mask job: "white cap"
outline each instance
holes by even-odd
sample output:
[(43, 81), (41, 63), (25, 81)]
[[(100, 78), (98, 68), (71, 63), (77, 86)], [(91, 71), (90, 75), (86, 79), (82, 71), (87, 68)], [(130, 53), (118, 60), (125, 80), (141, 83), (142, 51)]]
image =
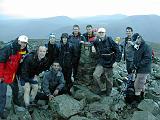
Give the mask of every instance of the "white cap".
[(18, 37), (18, 39), (19, 41), (28, 43), (28, 37), (24, 35), (22, 35)]
[(105, 28), (99, 28), (98, 30), (98, 34), (100, 32), (106, 32)]

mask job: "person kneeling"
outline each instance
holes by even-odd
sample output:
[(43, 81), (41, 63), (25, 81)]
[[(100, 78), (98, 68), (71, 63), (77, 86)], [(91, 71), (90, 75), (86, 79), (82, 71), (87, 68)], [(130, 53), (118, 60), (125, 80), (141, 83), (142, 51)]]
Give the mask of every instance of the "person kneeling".
[(55, 61), (54, 61), (50, 68), (50, 70), (45, 73), (43, 78), (42, 87), (42, 92), (38, 92), (35, 99), (36, 101), (34, 102), (37, 102), (39, 100), (48, 100), (46, 101), (50, 100), (49, 101), (53, 99), (56, 96), (60, 94), (64, 93), (65, 80), (64, 79), (63, 73), (61, 72), (61, 68), (59, 62)]

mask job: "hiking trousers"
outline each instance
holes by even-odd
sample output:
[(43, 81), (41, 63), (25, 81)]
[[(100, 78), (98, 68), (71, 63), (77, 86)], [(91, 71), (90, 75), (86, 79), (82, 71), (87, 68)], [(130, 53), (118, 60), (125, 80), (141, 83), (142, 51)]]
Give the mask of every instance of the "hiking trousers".
[[(111, 93), (113, 84), (113, 77), (112, 79), (113, 75), (113, 68), (105, 68), (101, 65), (97, 65), (93, 74), (93, 79), (94, 77), (95, 83), (96, 81), (101, 91), (105, 91), (106, 89), (106, 94), (108, 97)], [(106, 79), (105, 80), (106, 83), (103, 83), (100, 78), (101, 78), (102, 74), (104, 74)]]

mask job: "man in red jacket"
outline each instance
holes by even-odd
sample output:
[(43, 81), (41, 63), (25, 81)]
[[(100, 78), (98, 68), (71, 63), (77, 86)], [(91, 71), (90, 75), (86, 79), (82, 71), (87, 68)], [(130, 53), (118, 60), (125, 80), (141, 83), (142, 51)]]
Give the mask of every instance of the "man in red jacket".
[(6, 100), (7, 84), (10, 84), (12, 89), (13, 95), (13, 99), (15, 96), (15, 91), (17, 91), (18, 92), (14, 85), (13, 87), (12, 85), (13, 83), (14, 82), (17, 70), (23, 54), (26, 54), (26, 48), (28, 41), (28, 37), (24, 35), (22, 35), (20, 36), (10, 44), (6, 46), (0, 50), (0, 117), (1, 119), (5, 119), (6, 117), (4, 114), (4, 109), (6, 104)]

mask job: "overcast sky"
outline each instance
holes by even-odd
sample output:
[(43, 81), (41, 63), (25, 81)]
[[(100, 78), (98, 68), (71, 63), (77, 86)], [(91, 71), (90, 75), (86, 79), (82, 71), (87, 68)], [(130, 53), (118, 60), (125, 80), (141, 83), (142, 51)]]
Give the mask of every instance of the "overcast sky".
[(14, 16), (32, 18), (40, 18), (58, 16), (66, 16), (74, 18), (79, 17), (89, 16), (102, 15), (123, 14), (128, 15), (138, 15), (155, 14), (160, 15), (160, 0), (0, 0), (0, 14), (2, 14)]

